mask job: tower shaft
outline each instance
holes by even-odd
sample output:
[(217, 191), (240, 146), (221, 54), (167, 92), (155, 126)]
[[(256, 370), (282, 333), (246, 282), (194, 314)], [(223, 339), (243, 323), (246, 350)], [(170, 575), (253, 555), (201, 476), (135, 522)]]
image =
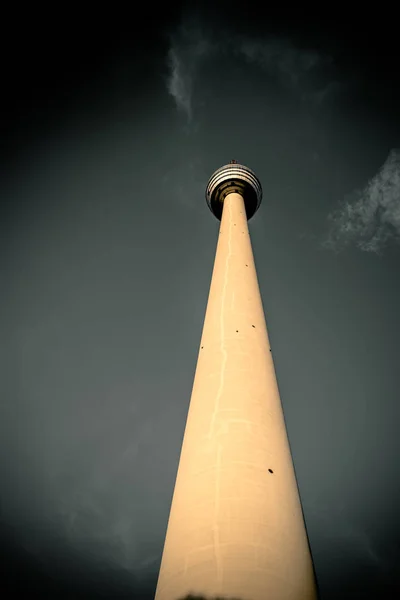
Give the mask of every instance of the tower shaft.
[(155, 600), (179, 600), (190, 593), (204, 596), (210, 600), (218, 596), (243, 600), (314, 600), (316, 596), (313, 569), (270, 347), (254, 261), (243, 198), (239, 193), (229, 193), (224, 200), (220, 231), (194, 382), (170, 513)]

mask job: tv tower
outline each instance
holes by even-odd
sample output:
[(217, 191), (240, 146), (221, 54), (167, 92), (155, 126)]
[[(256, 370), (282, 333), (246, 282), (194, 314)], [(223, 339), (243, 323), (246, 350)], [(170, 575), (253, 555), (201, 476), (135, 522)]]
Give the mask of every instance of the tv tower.
[(213, 173), (206, 188), (206, 200), (211, 211), (221, 222), (213, 271), (194, 381), (166, 535), (155, 600), (179, 600), (191, 594), (213, 599), (219, 597), (247, 600), (315, 600), (317, 596), (313, 567), (276, 378), (247, 222), (260, 206), (262, 195), (261, 184), (253, 171), (233, 160)]

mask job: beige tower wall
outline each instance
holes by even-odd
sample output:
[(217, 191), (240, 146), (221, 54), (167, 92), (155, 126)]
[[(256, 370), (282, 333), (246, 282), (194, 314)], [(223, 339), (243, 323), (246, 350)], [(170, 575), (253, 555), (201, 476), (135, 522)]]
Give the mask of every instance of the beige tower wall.
[(191, 593), (213, 598), (218, 595), (246, 600), (310, 600), (316, 598), (313, 569), (275, 374), (243, 201), (239, 194), (231, 193), (225, 200), (209, 296), (194, 382), (156, 592), (156, 600), (177, 600)]

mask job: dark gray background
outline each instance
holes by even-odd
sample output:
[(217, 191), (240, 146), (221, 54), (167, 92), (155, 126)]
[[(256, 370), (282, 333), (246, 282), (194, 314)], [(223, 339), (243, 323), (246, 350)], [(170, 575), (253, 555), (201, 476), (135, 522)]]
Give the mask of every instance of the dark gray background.
[(321, 599), (387, 597), (400, 590), (397, 570), (399, 551), (399, 305), (400, 166), (396, 148), (400, 146), (399, 94), (394, 29), (387, 14), (352, 19), (344, 13), (322, 19), (260, 11), (256, 4), (230, 2), (210, 8), (199, 5), (150, 7), (134, 15), (53, 15), (51, 28), (44, 25), (45, 15), (8, 16), (3, 61), (1, 209), (1, 335), (0, 477), (2, 577), (11, 597), (105, 598), (153, 598), (199, 345), (219, 226), (205, 205), (204, 190), (212, 171), (234, 158), (254, 169), (263, 184), (264, 200), (249, 227)]

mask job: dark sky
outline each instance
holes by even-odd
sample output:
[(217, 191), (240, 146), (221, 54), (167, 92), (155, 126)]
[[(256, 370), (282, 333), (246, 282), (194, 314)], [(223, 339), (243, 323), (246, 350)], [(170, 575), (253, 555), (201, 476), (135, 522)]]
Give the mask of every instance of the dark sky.
[(0, 251), (1, 261), (0, 545), (2, 589), (9, 588), (7, 598), (153, 598), (199, 345), (219, 227), (206, 205), (203, 191), (213, 171), (233, 158), (255, 170), (264, 188), (263, 204), (249, 225), (293, 457), (322, 600), (396, 596), (400, 591), (399, 377), (400, 287), (400, 101), (397, 21), (383, 5), (352, 15), (324, 5), (325, 17), (267, 8), (251, 2), (217, 2), (212, 9), (200, 3), (153, 5), (119, 13), (83, 14), (60, 8), (58, 13), (4, 14), (2, 48), (2, 126)]

